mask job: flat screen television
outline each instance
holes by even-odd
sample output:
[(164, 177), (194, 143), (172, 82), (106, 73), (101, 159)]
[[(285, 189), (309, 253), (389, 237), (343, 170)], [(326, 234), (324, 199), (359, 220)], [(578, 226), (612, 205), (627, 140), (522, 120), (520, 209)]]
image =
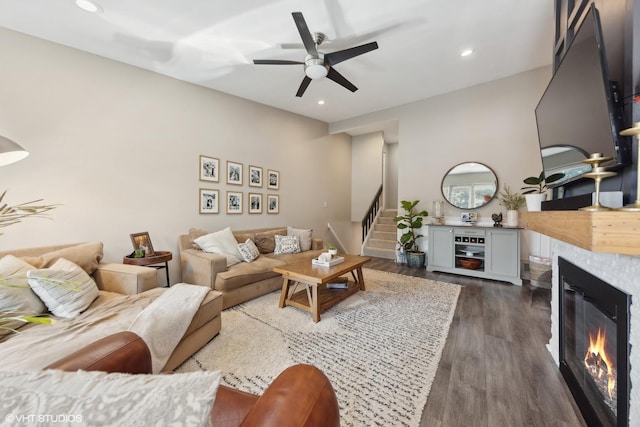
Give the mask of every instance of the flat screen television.
[(613, 171), (631, 163), (631, 149), (629, 139), (618, 134), (623, 128), (623, 116), (622, 99), (619, 93), (617, 83), (610, 81), (598, 10), (592, 4), (568, 49), (564, 57), (561, 61), (535, 110), (542, 163), (546, 176), (560, 172), (565, 174), (564, 178), (549, 185), (555, 187), (578, 180), (582, 174), (589, 171), (592, 167), (581, 162), (592, 153), (601, 153), (605, 156), (614, 158), (611, 162), (602, 165)]

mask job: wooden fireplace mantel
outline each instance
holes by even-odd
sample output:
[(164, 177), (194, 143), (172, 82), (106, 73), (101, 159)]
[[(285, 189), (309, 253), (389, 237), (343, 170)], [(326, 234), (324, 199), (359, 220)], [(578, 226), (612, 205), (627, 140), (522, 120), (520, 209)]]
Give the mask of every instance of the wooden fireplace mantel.
[(640, 255), (640, 212), (607, 211), (603, 212), (569, 211), (543, 211), (539, 212), (520, 212), (520, 226), (526, 229), (534, 231), (582, 248), (593, 251), (632, 255)]

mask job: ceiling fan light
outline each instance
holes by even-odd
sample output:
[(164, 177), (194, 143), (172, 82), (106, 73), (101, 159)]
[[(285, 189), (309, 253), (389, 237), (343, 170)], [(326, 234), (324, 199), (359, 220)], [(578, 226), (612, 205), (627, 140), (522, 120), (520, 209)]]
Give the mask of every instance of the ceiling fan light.
[(20, 145), (9, 139), (0, 135), (0, 166), (7, 165), (18, 161), (23, 159), (28, 156), (29, 153), (22, 147)]
[(328, 69), (326, 66), (317, 64), (311, 64), (313, 65), (308, 65), (305, 69), (305, 73), (309, 78), (314, 79), (318, 79), (326, 77), (328, 73)]

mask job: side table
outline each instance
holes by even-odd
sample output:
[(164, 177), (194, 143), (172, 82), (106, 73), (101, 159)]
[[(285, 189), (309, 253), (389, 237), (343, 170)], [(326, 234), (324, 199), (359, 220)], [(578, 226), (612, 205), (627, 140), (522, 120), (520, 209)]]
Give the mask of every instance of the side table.
[[(165, 269), (166, 275), (166, 286), (170, 287), (169, 270), (168, 261), (172, 260), (172, 252), (168, 251), (155, 251), (155, 255), (148, 257), (136, 258), (128, 256), (123, 257), (123, 263), (128, 264), (141, 266), (145, 266), (157, 269)], [(163, 265), (156, 265), (161, 264)]]

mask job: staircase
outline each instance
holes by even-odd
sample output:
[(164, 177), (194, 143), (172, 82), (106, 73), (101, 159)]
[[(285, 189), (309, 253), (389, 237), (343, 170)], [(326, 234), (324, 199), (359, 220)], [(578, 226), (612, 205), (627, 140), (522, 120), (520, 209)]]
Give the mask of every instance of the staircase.
[(397, 229), (396, 224), (393, 219), (397, 216), (397, 209), (385, 209), (380, 214), (375, 221), (373, 225), (371, 234), (363, 250), (363, 255), (396, 260), (397, 234)]

